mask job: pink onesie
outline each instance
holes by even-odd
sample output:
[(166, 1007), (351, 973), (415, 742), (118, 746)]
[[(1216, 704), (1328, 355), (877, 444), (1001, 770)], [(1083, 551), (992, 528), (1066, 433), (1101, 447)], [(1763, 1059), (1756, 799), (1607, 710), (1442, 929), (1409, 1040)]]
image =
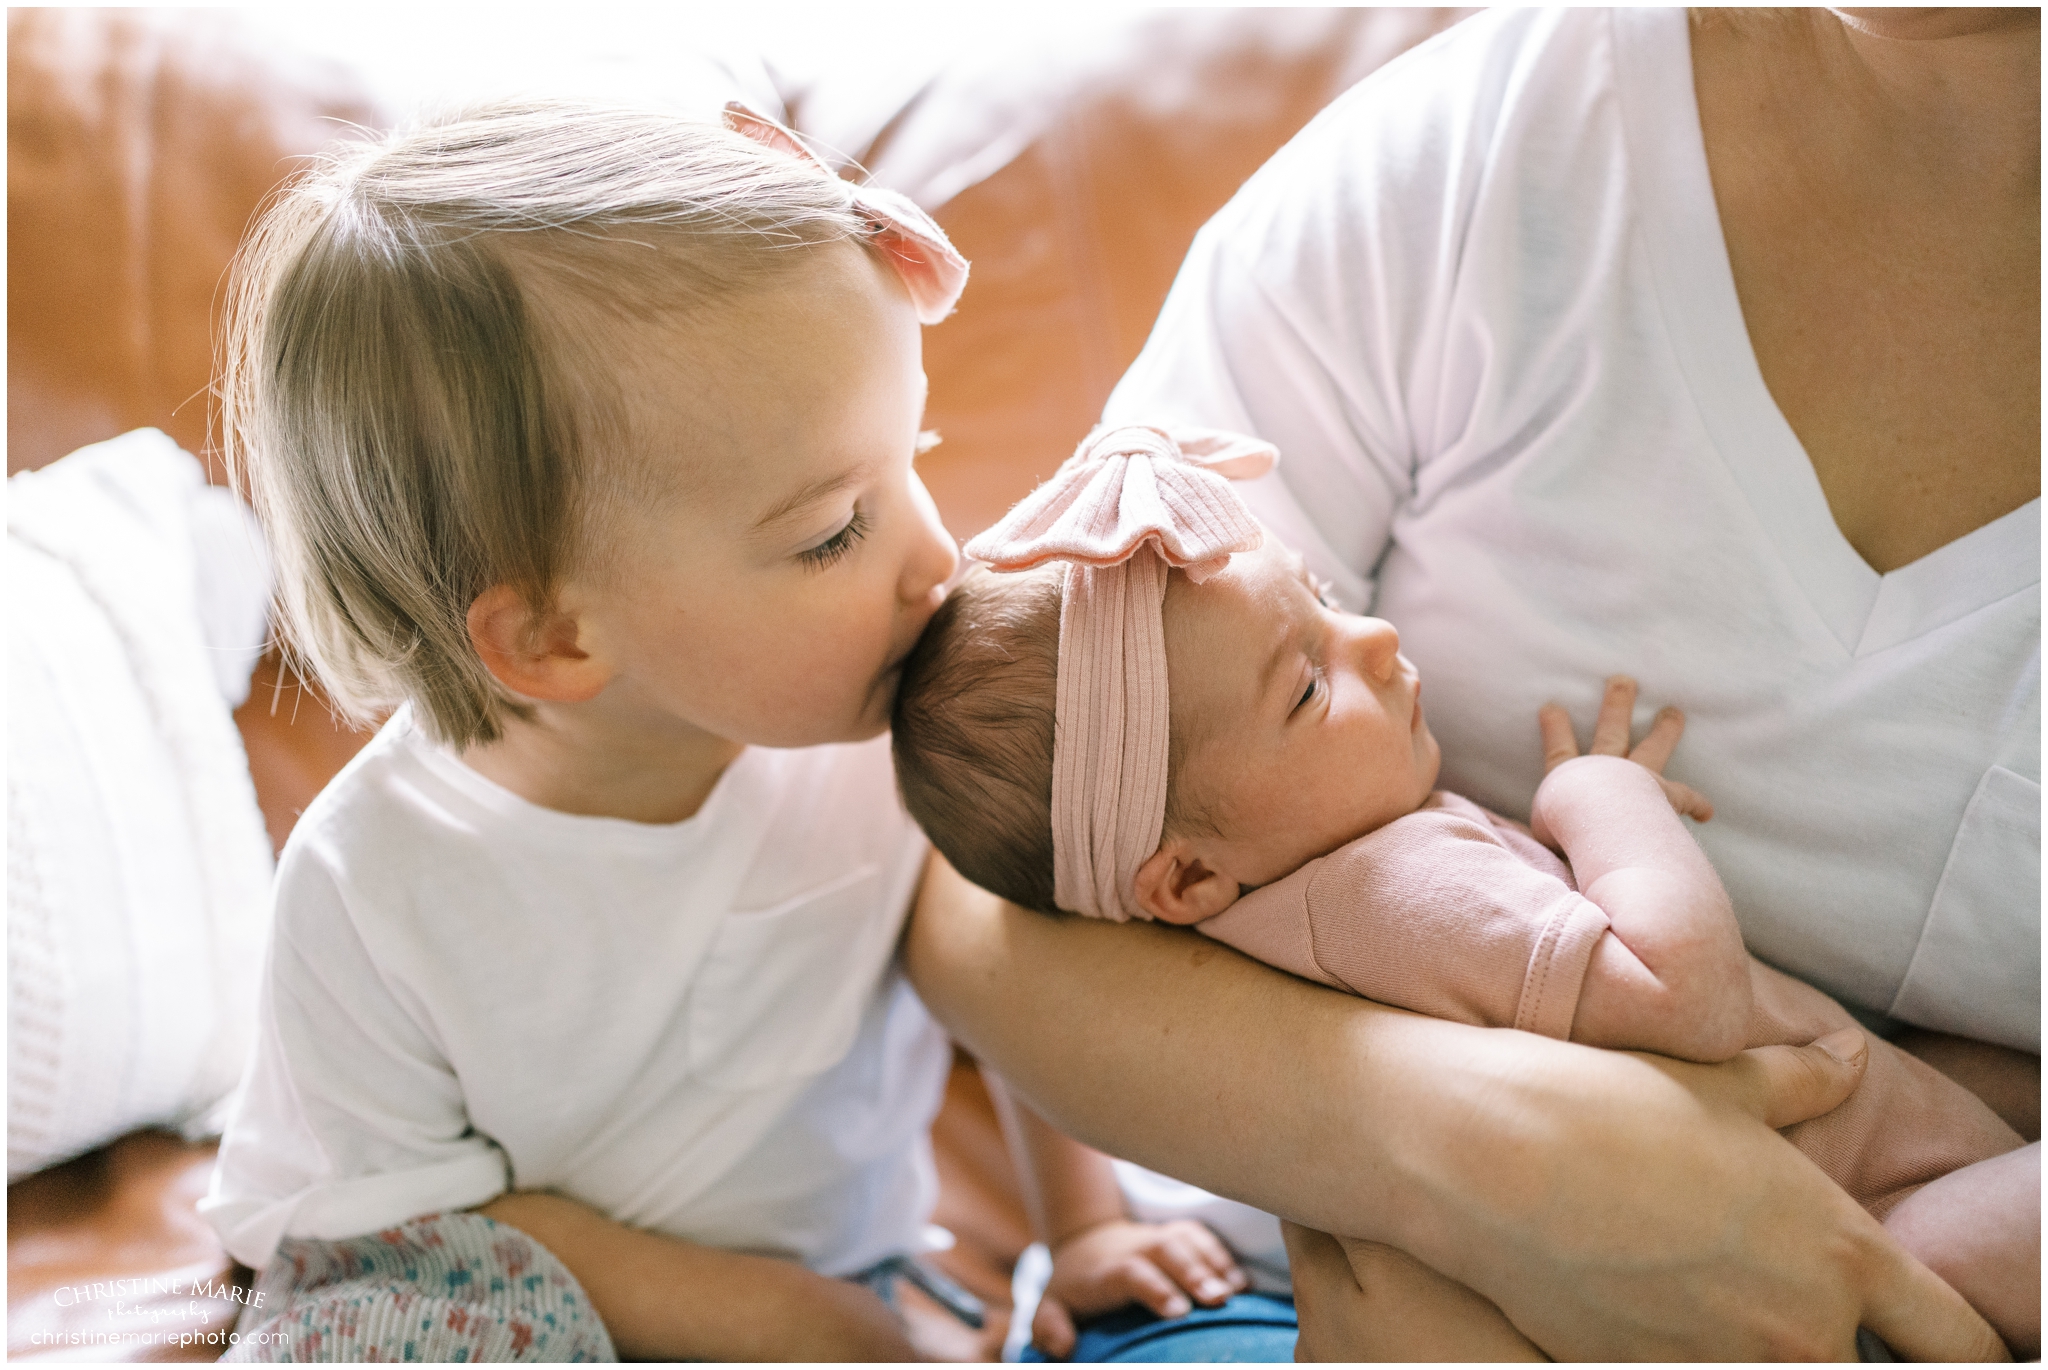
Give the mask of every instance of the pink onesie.
[[(1522, 827), (1456, 795), (1438, 792), (1421, 808), (1241, 898), (1223, 913), (1197, 925), (1202, 932), (1282, 970), (1397, 1007), (1478, 1026), (1513, 1027), (1568, 1040), (1587, 966), (1609, 923), (1601, 909), (1578, 893), (1569, 866)], [(1848, 1101), (1823, 1117), (1785, 1129), (1785, 1135), (1874, 1215), (1881, 1217), (1916, 1187), (1954, 1169), (2017, 1148), (2022, 1140), (1978, 1098), (1917, 1059), (1873, 1037), (1865, 1079)], [(1856, 1021), (1827, 994), (1751, 959), (1754, 1008), (1746, 1045), (1803, 1044)]]

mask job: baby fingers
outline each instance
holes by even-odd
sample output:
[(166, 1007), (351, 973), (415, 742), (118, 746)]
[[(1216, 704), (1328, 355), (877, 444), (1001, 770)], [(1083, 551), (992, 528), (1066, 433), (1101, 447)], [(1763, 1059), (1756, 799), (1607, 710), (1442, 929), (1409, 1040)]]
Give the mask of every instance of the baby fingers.
[(1182, 1221), (1170, 1224), (1162, 1230), (1160, 1240), (1150, 1253), (1155, 1262), (1197, 1301), (1207, 1305), (1221, 1304), (1249, 1282), (1225, 1246), (1206, 1226), (1197, 1222)]
[(1560, 704), (1548, 703), (1539, 709), (1538, 721), (1543, 750), (1543, 766), (1546, 774), (1565, 761), (1575, 758), (1579, 754), (1575, 735), (1568, 712)]
[(1658, 712), (1647, 734), (1628, 754), (1629, 758), (1653, 772), (1661, 774), (1684, 732), (1685, 718), (1682, 712), (1674, 707), (1666, 707)]
[(1699, 822), (1709, 821), (1714, 815), (1713, 805), (1702, 793), (1685, 784), (1667, 779), (1660, 775), (1658, 779), (1673, 809), (1679, 814)]
[(1191, 1303), (1181, 1284), (1158, 1263), (1156, 1257), (1135, 1255), (1122, 1262), (1112, 1277), (1112, 1283), (1121, 1285), (1124, 1296), (1142, 1305), (1158, 1316), (1168, 1318), (1179, 1317), (1190, 1311)]
[(1596, 755), (1628, 756), (1633, 712), (1637, 694), (1637, 685), (1632, 677), (1618, 675), (1608, 678), (1594, 730), (1590, 753)]
[(1077, 1337), (1077, 1331), (1071, 1314), (1057, 1298), (1048, 1295), (1042, 1297), (1033, 1316), (1030, 1339), (1036, 1347), (1054, 1359), (1064, 1360), (1072, 1353)]

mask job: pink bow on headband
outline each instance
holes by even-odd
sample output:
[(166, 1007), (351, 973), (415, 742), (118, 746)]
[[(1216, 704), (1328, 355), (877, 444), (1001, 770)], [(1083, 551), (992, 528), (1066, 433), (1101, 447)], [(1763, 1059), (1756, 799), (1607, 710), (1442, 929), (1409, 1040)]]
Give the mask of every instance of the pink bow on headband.
[[(898, 192), (872, 186), (850, 186), (853, 204), (872, 226), (870, 241), (887, 253), (909, 293), (921, 324), (934, 324), (948, 317), (966, 284), (970, 267), (934, 220), (907, 197)], [(815, 167), (823, 176), (834, 177), (832, 170), (786, 128), (734, 100), (724, 107), (724, 126)]]
[(1223, 566), (1231, 553), (1257, 549), (1262, 532), (1227, 479), (1254, 479), (1270, 470), (1279, 456), (1274, 446), (1244, 435), (1215, 430), (1134, 426), (1096, 428), (1050, 480), (1017, 504), (1001, 521), (969, 543), (965, 552), (1001, 571), (1022, 571), (1054, 559), (1103, 568), (1126, 561), (1147, 542), (1168, 565), (1182, 568), (1198, 583)]
[(1051, 478), (964, 549), (998, 571), (1022, 571), (1051, 560), (1065, 561), (1056, 683), (1052, 815), (1056, 904), (1069, 911), (1118, 921), (1148, 916), (1135, 898), (1135, 874), (1160, 843), (1166, 805), (1169, 701), (1162, 612), (1169, 567), (1179, 567), (1199, 583), (1223, 568), (1233, 553), (1259, 548), (1264, 533), (1228, 481), (1262, 476), (1277, 462), (1277, 449), (1255, 438), (1215, 430), (1130, 426), (1097, 428)]

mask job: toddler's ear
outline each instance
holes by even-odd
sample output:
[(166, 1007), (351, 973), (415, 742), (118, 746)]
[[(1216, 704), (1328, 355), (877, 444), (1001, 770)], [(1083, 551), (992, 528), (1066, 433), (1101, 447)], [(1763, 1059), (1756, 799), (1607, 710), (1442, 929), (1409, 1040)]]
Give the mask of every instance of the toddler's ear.
[(578, 623), (572, 615), (556, 612), (537, 617), (521, 595), (510, 586), (495, 585), (477, 597), (468, 611), (467, 626), (473, 646), (492, 675), (509, 690), (523, 698), (559, 702), (581, 702), (594, 697), (610, 682), (610, 672), (600, 661), (578, 645)]
[(1239, 897), (1239, 883), (1225, 872), (1214, 868), (1180, 839), (1169, 839), (1139, 869), (1134, 879), (1136, 900), (1146, 912), (1159, 921), (1185, 926), (1200, 922), (1226, 910)]

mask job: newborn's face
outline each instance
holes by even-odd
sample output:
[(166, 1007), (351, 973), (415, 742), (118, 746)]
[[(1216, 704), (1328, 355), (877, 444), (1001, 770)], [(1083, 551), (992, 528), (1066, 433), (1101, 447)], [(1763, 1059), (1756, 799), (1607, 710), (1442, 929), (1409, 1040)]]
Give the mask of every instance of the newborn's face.
[(1220, 830), (1226, 868), (1243, 885), (1263, 885), (1421, 805), (1434, 787), (1441, 755), (1422, 715), (1419, 675), (1399, 650), (1399, 635), (1387, 621), (1345, 613), (1324, 602), (1298, 557), (1269, 536), (1258, 551), (1234, 556), (1226, 569), (1199, 586), (1176, 574), (1170, 581), (1164, 617), (1173, 717), (1189, 743), (1175, 782), (1184, 806), (1206, 813)]

